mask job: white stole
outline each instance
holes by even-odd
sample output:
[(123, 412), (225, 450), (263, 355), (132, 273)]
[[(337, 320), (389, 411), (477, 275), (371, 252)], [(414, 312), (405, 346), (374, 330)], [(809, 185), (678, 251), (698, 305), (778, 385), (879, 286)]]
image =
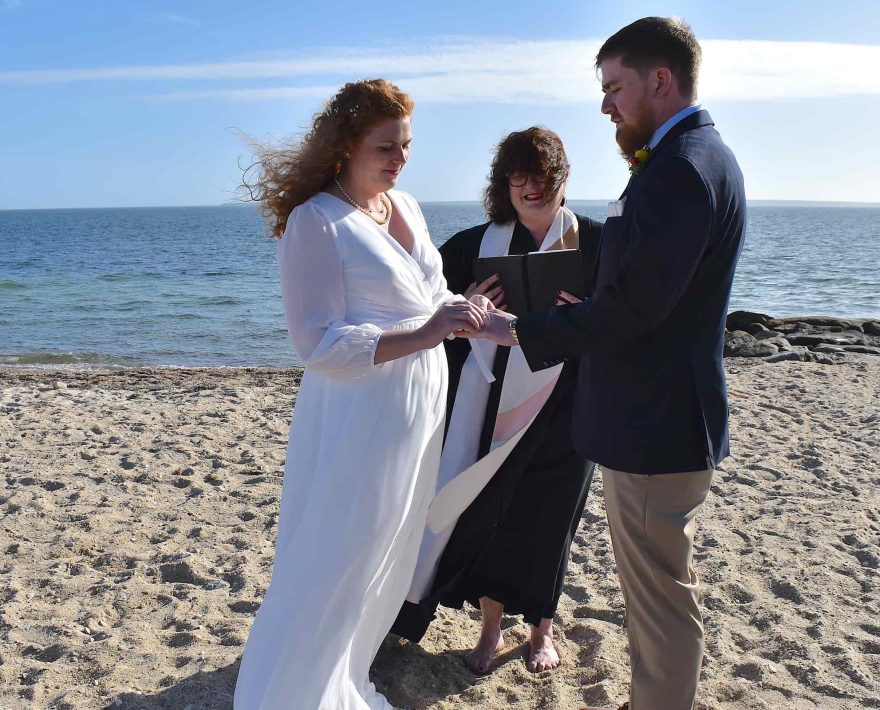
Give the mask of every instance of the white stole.
[[(430, 593), (439, 561), (459, 517), (489, 482), (528, 429), (552, 392), (562, 368), (562, 364), (532, 373), (520, 347), (511, 348), (505, 372), (490, 450), (484, 457), (478, 459), (479, 446), (491, 383), (495, 380), (492, 371), (497, 346), (485, 340), (471, 339), (472, 350), (463, 366), (440, 463), (436, 494), (430, 506), (416, 570), (407, 600), (417, 604)], [(579, 247), (577, 215), (563, 205), (559, 210), (538, 252)], [(503, 225), (489, 224), (481, 242), (479, 257), (508, 255), (515, 222)]]

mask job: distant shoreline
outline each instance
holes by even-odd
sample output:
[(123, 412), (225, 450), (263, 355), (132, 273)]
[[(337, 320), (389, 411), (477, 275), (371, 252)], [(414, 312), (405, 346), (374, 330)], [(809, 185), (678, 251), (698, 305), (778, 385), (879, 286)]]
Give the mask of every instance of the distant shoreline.
[[(247, 202), (243, 203), (234, 201), (229, 203), (190, 205), (159, 205), (123, 206), (59, 207), (19, 208), (0, 208), (0, 213), (11, 212), (85, 211), (92, 210), (142, 210), (165, 209), (195, 209), (221, 207), (242, 209), (255, 207), (254, 203)], [(747, 206), (760, 207), (783, 208), (789, 207), (808, 208), (853, 208), (880, 209), (880, 202), (819, 201), (801, 200), (777, 200), (756, 199), (747, 201)], [(424, 200), (419, 204), (428, 205), (480, 205), (479, 200), (442, 200), (438, 201)], [(569, 198), (569, 202), (583, 205), (600, 206), (606, 205), (610, 198), (600, 199), (591, 199)]]

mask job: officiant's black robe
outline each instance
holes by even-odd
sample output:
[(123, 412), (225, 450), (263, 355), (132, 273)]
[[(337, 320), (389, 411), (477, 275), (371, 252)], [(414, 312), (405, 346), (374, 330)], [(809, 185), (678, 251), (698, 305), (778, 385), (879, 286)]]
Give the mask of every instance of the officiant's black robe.
[[(571, 415), (578, 363), (565, 363), (555, 388), (532, 424), (486, 487), (460, 517), (440, 561), (430, 596), (417, 605), (406, 601), (391, 631), (412, 640), (419, 642), (434, 616), (437, 604), (460, 609), (465, 600), (478, 607), (482, 595), (503, 603), (507, 614), (522, 614), (528, 623), (538, 625), (542, 618), (553, 618), (563, 586), (571, 543), (581, 517), (595, 466), (576, 453), (571, 440)], [(490, 222), (457, 233), (440, 248), (449, 290), (463, 294), (474, 280), (473, 261), (479, 254), (481, 241)], [(491, 385), (481, 437), (479, 457), (489, 452), (510, 348), (498, 347), (493, 368), (496, 381)], [(578, 215), (580, 245), (585, 276), (585, 292), (588, 296), (593, 289), (601, 223)], [(467, 339), (445, 340), (449, 371), (447, 429), (465, 360), (471, 350)], [(537, 250), (529, 231), (518, 221), (513, 232), (509, 254), (522, 254)], [(455, 446), (455, 441), (446, 441), (445, 446)]]

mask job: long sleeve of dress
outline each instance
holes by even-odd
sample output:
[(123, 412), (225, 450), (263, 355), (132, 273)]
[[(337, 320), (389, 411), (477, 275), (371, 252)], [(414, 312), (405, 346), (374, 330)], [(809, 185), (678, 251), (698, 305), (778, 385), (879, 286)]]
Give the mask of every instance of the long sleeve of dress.
[(297, 207), (290, 217), (278, 250), (284, 308), (290, 341), (304, 366), (333, 378), (352, 379), (367, 373), (374, 366), (374, 356), (382, 331), (378, 326), (368, 323), (350, 323), (345, 320), (346, 302), (342, 263), (337, 249), (335, 232), (331, 224), (313, 204), (304, 204)]

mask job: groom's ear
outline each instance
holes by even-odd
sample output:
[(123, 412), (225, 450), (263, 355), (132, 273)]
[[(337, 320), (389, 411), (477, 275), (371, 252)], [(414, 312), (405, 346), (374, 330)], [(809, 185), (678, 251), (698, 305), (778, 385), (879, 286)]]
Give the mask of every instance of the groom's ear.
[(651, 82), (655, 97), (660, 98), (665, 98), (671, 92), (674, 87), (676, 80), (673, 74), (669, 68), (661, 66), (652, 70), (651, 75)]

